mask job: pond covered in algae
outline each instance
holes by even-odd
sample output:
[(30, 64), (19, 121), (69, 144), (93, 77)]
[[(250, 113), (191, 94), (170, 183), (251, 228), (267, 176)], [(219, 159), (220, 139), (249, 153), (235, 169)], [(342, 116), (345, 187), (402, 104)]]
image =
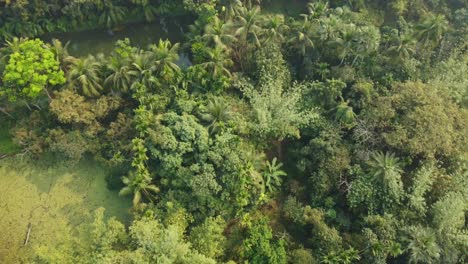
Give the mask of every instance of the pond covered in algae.
[[(94, 210), (100, 207), (105, 208), (106, 216), (113, 216), (122, 222), (127, 223), (131, 220), (129, 212), (131, 205), (129, 197), (119, 197), (116, 191), (108, 190), (105, 178), (107, 169), (91, 161), (84, 161), (72, 168), (55, 164), (53, 168), (33, 165), (29, 162), (8, 159), (0, 162), (0, 263), (29, 263), (33, 254), (43, 246), (53, 247), (62, 243), (72, 236), (80, 236), (77, 228), (80, 224), (90, 221)], [(28, 231), (29, 224), (31, 228), (28, 244), (24, 246)]]

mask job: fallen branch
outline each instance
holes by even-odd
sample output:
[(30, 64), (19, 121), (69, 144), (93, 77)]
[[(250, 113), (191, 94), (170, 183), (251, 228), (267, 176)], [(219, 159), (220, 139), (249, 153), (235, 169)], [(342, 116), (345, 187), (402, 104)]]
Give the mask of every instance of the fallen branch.
[(29, 240), (32, 227), (32, 225), (30, 222), (28, 225), (28, 230), (26, 236), (25, 241), (23, 246), (26, 246), (27, 245)]
[(0, 112), (4, 113), (6, 115), (12, 119), (15, 119), (7, 110), (6, 108), (0, 107)]

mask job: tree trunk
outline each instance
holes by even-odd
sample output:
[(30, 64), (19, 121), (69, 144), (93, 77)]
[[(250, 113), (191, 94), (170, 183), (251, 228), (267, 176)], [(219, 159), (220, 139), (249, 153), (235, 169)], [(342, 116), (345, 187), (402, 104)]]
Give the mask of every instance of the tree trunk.
[(273, 143), (276, 148), (277, 156), (279, 160), (282, 160), (282, 140), (278, 139), (278, 140), (273, 141)]

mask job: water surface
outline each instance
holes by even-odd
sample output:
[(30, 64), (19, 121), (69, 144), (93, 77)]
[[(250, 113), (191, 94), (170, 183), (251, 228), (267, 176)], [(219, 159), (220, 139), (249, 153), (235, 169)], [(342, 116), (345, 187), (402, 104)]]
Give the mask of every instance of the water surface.
[(70, 54), (77, 57), (100, 53), (109, 54), (112, 50), (117, 40), (129, 38), (133, 46), (143, 48), (147, 48), (149, 44), (156, 43), (161, 39), (167, 39), (174, 43), (183, 41), (184, 32), (188, 30), (188, 26), (191, 22), (191, 18), (177, 17), (172, 18), (162, 18), (151, 23), (136, 23), (123, 25), (115, 27), (112, 31), (104, 29), (89, 30), (78, 32), (52, 33), (42, 36), (42, 40), (49, 41), (54, 38), (58, 39), (63, 43), (70, 42), (68, 49)]

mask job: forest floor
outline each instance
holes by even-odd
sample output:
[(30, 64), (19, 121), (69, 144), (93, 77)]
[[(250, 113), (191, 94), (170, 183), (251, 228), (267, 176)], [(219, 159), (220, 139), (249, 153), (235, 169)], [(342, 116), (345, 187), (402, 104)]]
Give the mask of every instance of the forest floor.
[[(35, 252), (40, 252), (42, 245), (58, 245), (72, 237), (83, 235), (78, 232), (79, 225), (91, 220), (93, 211), (100, 207), (105, 208), (105, 216), (114, 216), (125, 224), (130, 221), (129, 209), (131, 205), (130, 199), (126, 197), (119, 197), (116, 191), (108, 190), (105, 177), (109, 170), (92, 161), (83, 161), (73, 167), (68, 167), (64, 164), (45, 165), (30, 161), (23, 161), (18, 158), (8, 158), (0, 161), (0, 263), (26, 263)], [(29, 227), (31, 226), (30, 234), (27, 245), (24, 246)]]

